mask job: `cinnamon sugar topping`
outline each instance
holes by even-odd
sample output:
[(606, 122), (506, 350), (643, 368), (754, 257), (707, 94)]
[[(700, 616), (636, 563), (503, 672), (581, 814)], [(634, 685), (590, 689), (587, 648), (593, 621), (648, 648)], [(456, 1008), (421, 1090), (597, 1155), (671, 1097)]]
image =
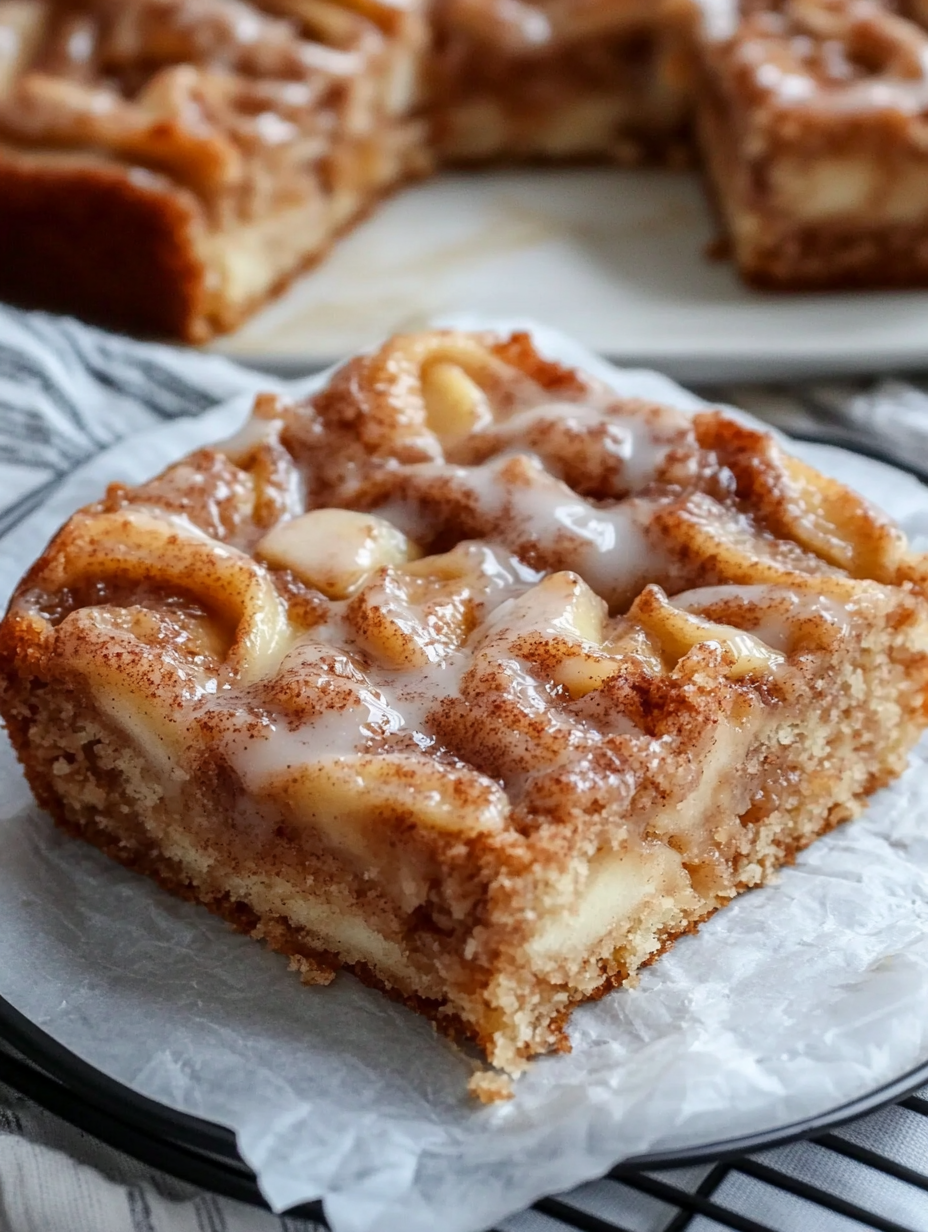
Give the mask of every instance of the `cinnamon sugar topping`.
[[(316, 759), (366, 756), (373, 752), (410, 759), (410, 767), (435, 758), (474, 769), (455, 771), (477, 788), (500, 778), (516, 803), (534, 776), (569, 757), (611, 749), (620, 732), (645, 754), (648, 740), (627, 700), (630, 690), (681, 680), (703, 660), (730, 682), (765, 680), (775, 691), (789, 687), (784, 675), (804, 644), (842, 637), (850, 597), (846, 577), (799, 545), (810, 540), (802, 525), (786, 540), (776, 490), (792, 477), (769, 449), (768, 505), (748, 509), (738, 494), (739, 453), (762, 437), (710, 414), (694, 416), (617, 397), (609, 388), (542, 363), (518, 339), (439, 333), (394, 340), (386, 349), (342, 369), (328, 390), (304, 405), (262, 404), (259, 416), (222, 448), (231, 472), (223, 488), (236, 493), (237, 513), (220, 515), (188, 500), (178, 512), (172, 491), (190, 493), (188, 464), (117, 500), (119, 507), (81, 515), (64, 533), (74, 544), (35, 576), (24, 602), (48, 604), (48, 594), (79, 593), (87, 576), (118, 579), (122, 587), (156, 582), (155, 596), (181, 590), (214, 615), (227, 642), (223, 660), (204, 678), (202, 652), (185, 635), (180, 654), (200, 653), (198, 699), (188, 719), (217, 741), (253, 793)], [(300, 608), (289, 608), (284, 577), (327, 597), (319, 598), (307, 628)], [(290, 494), (271, 505), (278, 519), (268, 529), (255, 524), (255, 511), (268, 507), (269, 488)], [(111, 624), (86, 626), (105, 658)], [(165, 685), (162, 703), (170, 712), (175, 687)]]

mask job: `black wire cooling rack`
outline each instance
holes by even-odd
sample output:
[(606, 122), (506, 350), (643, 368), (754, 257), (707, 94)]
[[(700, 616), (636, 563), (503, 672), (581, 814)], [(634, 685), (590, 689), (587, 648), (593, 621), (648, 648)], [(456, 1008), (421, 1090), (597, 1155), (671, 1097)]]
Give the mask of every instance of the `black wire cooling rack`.
[[(873, 1228), (889, 1232), (922, 1232), (928, 1225), (928, 1154), (922, 1154), (922, 1170), (860, 1141), (870, 1127), (876, 1137), (885, 1137), (886, 1125), (868, 1125), (868, 1119), (855, 1124), (856, 1133), (830, 1132), (798, 1145), (705, 1167), (661, 1175), (616, 1168), (604, 1180), (562, 1197), (542, 1199), (530, 1211), (500, 1224), (500, 1232), (560, 1232), (569, 1228), (590, 1232), (692, 1232), (720, 1228), (751, 1232), (815, 1232), (819, 1229)], [(891, 1107), (889, 1119), (897, 1122), (896, 1142), (921, 1138), (920, 1153), (928, 1139), (928, 1098), (918, 1093)], [(853, 1195), (805, 1178), (801, 1172), (828, 1175), (828, 1154), (846, 1165), (833, 1173)], [(893, 1207), (908, 1207), (911, 1213), (904, 1223), (890, 1213)], [(920, 1122), (921, 1134), (903, 1123), (908, 1117)], [(896, 1188), (913, 1190), (902, 1203)]]
[[(718, 1228), (750, 1232), (851, 1232), (862, 1227), (894, 1232), (928, 1232), (928, 1089), (903, 1095), (928, 1081), (927, 1065), (845, 1107), (786, 1131), (738, 1141), (747, 1153), (737, 1153), (736, 1141), (676, 1158), (690, 1162), (672, 1168), (670, 1156), (616, 1167), (600, 1180), (566, 1194), (540, 1199), (532, 1208), (499, 1223), (492, 1232), (708, 1232)], [(254, 1205), (263, 1205), (252, 1174), (235, 1152), (231, 1133), (140, 1098), (72, 1056), (0, 999), (0, 1080), (94, 1137), (156, 1169), (193, 1184)], [(294, 1232), (326, 1227), (321, 1206), (315, 1202), (291, 1213), (285, 1226)], [(721, 1151), (729, 1155), (724, 1161), (699, 1158)]]

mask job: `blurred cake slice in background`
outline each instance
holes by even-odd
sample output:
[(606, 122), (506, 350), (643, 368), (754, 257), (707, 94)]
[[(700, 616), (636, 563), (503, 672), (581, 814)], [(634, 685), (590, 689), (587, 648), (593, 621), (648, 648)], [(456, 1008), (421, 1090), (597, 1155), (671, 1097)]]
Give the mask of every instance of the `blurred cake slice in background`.
[(701, 75), (697, 90), (698, 126), (704, 162), (743, 277), (756, 285), (786, 289), (926, 285), (928, 271), (928, 6), (915, 0), (743, 0), (740, 4), (709, 4), (700, 55)]
[(686, 36), (691, 28), (692, 6), (652, 0), (436, 0), (433, 11), (434, 51), (429, 73), (435, 144), (440, 157), (450, 161), (468, 161), (510, 157), (549, 159), (608, 159), (627, 164), (649, 159), (679, 158), (688, 149), (687, 126), (691, 96), (690, 67)]
[(322, 255), (336, 235), (384, 192), (429, 165), (418, 126), (410, 120), (425, 29), (417, 4), (393, 5), (375, 0), (354, 5), (328, 0), (278, 0), (274, 15), (241, 0), (91, 0), (73, 5), (5, 0), (0, 5), (0, 263), (0, 293), (24, 302), (90, 316), (133, 330), (199, 340), (232, 328), (298, 271)]
[(694, 115), (707, 176), (741, 273), (752, 284), (783, 289), (928, 285), (928, 11), (914, 0), (244, 0), (0, 0), (0, 297), (76, 314), (130, 331), (202, 341), (232, 328), (326, 252), (333, 240), (395, 186), (443, 164), (573, 161), (678, 164), (694, 154)]

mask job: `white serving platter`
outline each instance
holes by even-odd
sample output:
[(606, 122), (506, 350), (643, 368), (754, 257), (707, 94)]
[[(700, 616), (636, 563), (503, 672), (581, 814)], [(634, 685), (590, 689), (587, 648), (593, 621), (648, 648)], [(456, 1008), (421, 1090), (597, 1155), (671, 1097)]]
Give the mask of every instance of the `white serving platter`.
[(514, 170), (447, 175), (400, 192), (337, 245), (326, 260), (216, 348), (240, 360), (290, 374), (317, 368), (394, 332), (460, 313), (533, 318), (559, 328), (617, 363), (655, 367), (681, 380), (712, 381), (785, 378), (928, 367), (928, 292), (801, 294), (764, 294), (743, 287), (729, 262), (708, 259), (706, 249), (718, 233), (697, 174), (691, 172), (566, 168)]

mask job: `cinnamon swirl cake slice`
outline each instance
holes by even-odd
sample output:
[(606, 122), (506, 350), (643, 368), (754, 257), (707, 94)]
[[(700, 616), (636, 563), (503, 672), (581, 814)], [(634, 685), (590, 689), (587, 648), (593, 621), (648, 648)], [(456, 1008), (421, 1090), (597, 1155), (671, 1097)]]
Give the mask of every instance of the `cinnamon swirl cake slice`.
[[(188, 457), (140, 488), (111, 487), (103, 499), (73, 516), (21, 582), (0, 629), (0, 708), (37, 799), (63, 827), (287, 954), (307, 982), (328, 982), (342, 966), (479, 1044), (493, 1064), (514, 1075), (536, 1054), (564, 1047), (571, 1008), (620, 984), (743, 890), (761, 884), (819, 835), (860, 812), (872, 792), (899, 774), (926, 721), (928, 626), (925, 558), (912, 554), (899, 530), (858, 495), (787, 454), (773, 437), (712, 411), (695, 414), (621, 397), (592, 378), (539, 357), (527, 336), (432, 332), (397, 338), (342, 368), (319, 394), (295, 406), (266, 395), (238, 436)], [(486, 1098), (501, 1094), (505, 1080), (481, 1075), (473, 1089)]]

